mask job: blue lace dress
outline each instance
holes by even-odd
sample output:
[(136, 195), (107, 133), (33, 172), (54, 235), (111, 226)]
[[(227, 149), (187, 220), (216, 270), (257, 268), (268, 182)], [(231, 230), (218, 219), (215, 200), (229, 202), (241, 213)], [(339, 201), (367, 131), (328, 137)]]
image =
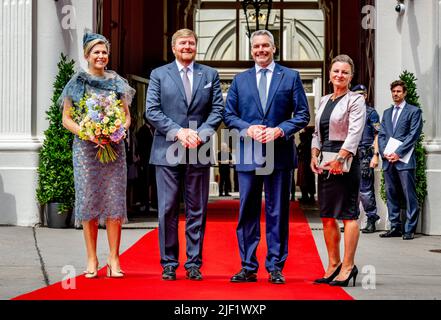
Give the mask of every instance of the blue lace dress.
[[(104, 164), (100, 163), (96, 158), (97, 149), (96, 144), (90, 141), (85, 141), (75, 136), (73, 144), (73, 160), (75, 191), (75, 226), (80, 227), (83, 221), (95, 221), (103, 226), (108, 219), (123, 223), (127, 222), (126, 197), (127, 173), (124, 141), (112, 145), (118, 156), (117, 160)], [(128, 85), (127, 81), (111, 71), (106, 71), (105, 77), (96, 77), (82, 71), (75, 75), (66, 86), (60, 98), (61, 106), (66, 98), (71, 99), (74, 109), (85, 93), (109, 94), (113, 91), (130, 106), (135, 90)]]

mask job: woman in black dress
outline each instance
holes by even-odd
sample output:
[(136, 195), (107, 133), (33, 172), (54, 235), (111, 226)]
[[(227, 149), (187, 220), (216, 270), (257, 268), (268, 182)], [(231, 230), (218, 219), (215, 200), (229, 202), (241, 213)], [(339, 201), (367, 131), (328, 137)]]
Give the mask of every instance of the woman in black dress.
[[(352, 59), (346, 55), (339, 55), (332, 60), (330, 71), (330, 80), (333, 85), (333, 93), (322, 98), (317, 113), (315, 131), (313, 135), (311, 158), (311, 168), (318, 176), (318, 198), (329, 262), (324, 277), (314, 281), (314, 283), (324, 283), (336, 286), (347, 286), (352, 278), (354, 287), (358, 271), (354, 259), (359, 237), (359, 226), (357, 221), (359, 216), (358, 199), (360, 180), (360, 166), (357, 154), (357, 150), (364, 127), (366, 114), (364, 96), (349, 91), (349, 87), (354, 71), (354, 65)], [(343, 220), (344, 226), (344, 251), (343, 262), (340, 257), (340, 231), (337, 219)], [(336, 155), (330, 160), (320, 162), (324, 152), (332, 152)], [(343, 172), (347, 160), (352, 160), (349, 172)]]

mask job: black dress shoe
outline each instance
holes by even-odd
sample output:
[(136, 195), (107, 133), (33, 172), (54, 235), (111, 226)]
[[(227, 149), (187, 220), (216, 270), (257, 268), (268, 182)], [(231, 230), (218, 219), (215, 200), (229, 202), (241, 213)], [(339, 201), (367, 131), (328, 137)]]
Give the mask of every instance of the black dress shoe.
[(403, 240), (410, 240), (414, 239), (414, 233), (404, 233), (402, 237)]
[(186, 276), (187, 279), (191, 280), (198, 281), (202, 280), (202, 275), (199, 269), (200, 268), (194, 267), (190, 267), (192, 268), (187, 269)]
[(257, 280), (257, 275), (255, 272), (246, 270), (247, 269), (242, 269), (239, 273), (235, 274), (230, 280), (232, 282), (238, 282), (236, 283), (243, 282), (256, 282)]
[(392, 229), (386, 232), (379, 235), (382, 238), (400, 237), (402, 236), (402, 235), (401, 231), (395, 228)]
[(365, 228), (361, 230), (363, 234), (364, 233), (374, 233), (376, 230), (375, 221), (373, 220), (368, 219)]
[(277, 270), (269, 273), (269, 282), (275, 284), (285, 284), (285, 279), (281, 271)]
[(328, 284), (336, 277), (337, 277), (340, 272), (342, 265), (341, 263), (332, 274), (327, 278), (324, 277), (319, 279), (314, 280), (313, 284)]
[(176, 272), (174, 267), (170, 266), (166, 266), (163, 270), (162, 275), (162, 279), (167, 281), (171, 281), (176, 280)]

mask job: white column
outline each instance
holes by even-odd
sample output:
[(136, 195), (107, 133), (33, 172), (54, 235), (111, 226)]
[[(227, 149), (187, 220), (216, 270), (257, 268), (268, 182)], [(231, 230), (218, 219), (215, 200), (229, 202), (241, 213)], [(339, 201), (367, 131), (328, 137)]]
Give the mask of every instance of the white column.
[(94, 30), (95, 1), (85, 0), (40, 0), (0, 0), (0, 225), (10, 225), (31, 226), (41, 221), (35, 193), (38, 179), (37, 170), (39, 159), (39, 151), (47, 127), (46, 112), (51, 104), (53, 85), (57, 71), (57, 64), (62, 52), (77, 61), (77, 68), (85, 66), (82, 51), (82, 37), (85, 29)]
[(32, 4), (30, 0), (2, 0), (0, 8), (0, 20), (2, 23), (0, 37), (0, 76), (0, 135), (3, 141), (7, 136), (14, 139), (30, 136), (31, 132), (31, 100), (32, 80), (31, 76), (32, 58)]
[(0, 34), (0, 73), (4, 75), (0, 79), (1, 96), (0, 97), (0, 135), (17, 137), (29, 135), (31, 131), (31, 108), (28, 107), (31, 105), (31, 79), (30, 74), (32, 58), (32, 31), (31, 27), (32, 21), (32, 5), (30, 1), (18, 0), (2, 0), (2, 4), (0, 7), (0, 19), (2, 22), (2, 30)]
[(32, 119), (32, 46), (33, 0), (1, 0), (0, 14), (0, 152), (0, 224), (25, 225), (33, 225), (39, 221), (38, 208), (35, 201), (36, 173), (38, 162), (38, 150), (40, 146), (40, 142), (32, 137), (33, 124)]
[(432, 72), (430, 73), (433, 82), (431, 85), (433, 101), (433, 105), (428, 107), (431, 111), (430, 117), (424, 116), (425, 120), (431, 124), (432, 129), (428, 138), (425, 144), (425, 148), (427, 153), (427, 172), (428, 194), (423, 211), (422, 226), (422, 232), (426, 234), (437, 235), (441, 235), (441, 216), (438, 211), (441, 205), (441, 201), (438, 190), (440, 185), (441, 177), (441, 95), (440, 91), (441, 79), (441, 54), (439, 50), (441, 43), (441, 0), (434, 0), (432, 10), (434, 18), (433, 26), (434, 34), (433, 47), (438, 49), (434, 51)]
[[(439, 212), (441, 201), (438, 190), (441, 179), (441, 99), (439, 88), (441, 82), (440, 67), (441, 61), (439, 49), (441, 42), (440, 28), (441, 6), (441, 0), (429, 0), (425, 1), (405, 0), (406, 12), (400, 16), (393, 9), (394, 4), (388, 1), (376, 1), (377, 21), (376, 44), (376, 104), (377, 110), (381, 116), (386, 108), (392, 103), (389, 84), (398, 78), (402, 71), (406, 70), (415, 74), (417, 81), (417, 88), (423, 113), (424, 124), (425, 144), (427, 155), (427, 171), (428, 193), (424, 207), (421, 211), (419, 229), (424, 234), (437, 235), (441, 234), (441, 216)], [(387, 209), (378, 195), (377, 197), (381, 217), (386, 221), (387, 215)], [(377, 183), (377, 194), (379, 194), (379, 184)], [(379, 183), (379, 176), (378, 171), (377, 179)]]
[[(397, 79), (402, 69), (402, 52), (401, 47), (403, 18), (397, 15), (393, 7), (396, 4), (386, 1), (376, 1), (377, 27), (376, 31), (375, 60), (376, 71), (375, 72), (375, 88), (376, 96), (375, 107), (381, 118), (384, 110), (388, 108), (392, 102), (389, 87), (390, 83)], [(381, 168), (381, 163), (376, 171), (375, 176), (375, 183), (376, 199), (378, 214), (381, 219), (377, 226), (380, 230), (389, 228), (388, 214), (386, 205), (381, 198), (380, 194)]]

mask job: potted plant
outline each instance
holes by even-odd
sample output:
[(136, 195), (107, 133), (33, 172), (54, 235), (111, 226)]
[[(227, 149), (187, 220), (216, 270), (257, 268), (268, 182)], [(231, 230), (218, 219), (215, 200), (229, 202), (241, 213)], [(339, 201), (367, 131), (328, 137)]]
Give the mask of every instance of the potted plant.
[(58, 100), (65, 86), (73, 75), (75, 62), (72, 60), (68, 61), (67, 57), (61, 53), (61, 58), (58, 64), (58, 72), (53, 87), (52, 103), (49, 109), (46, 113), (49, 121), (49, 128), (44, 132), (45, 138), (40, 153), (40, 158), (38, 170), (39, 179), (36, 193), (38, 201), (44, 209), (46, 223), (49, 228), (68, 228), (71, 224), (72, 209), (74, 205), (75, 196), (72, 157), (72, 149), (73, 135), (62, 126), (62, 110), (58, 104)]

